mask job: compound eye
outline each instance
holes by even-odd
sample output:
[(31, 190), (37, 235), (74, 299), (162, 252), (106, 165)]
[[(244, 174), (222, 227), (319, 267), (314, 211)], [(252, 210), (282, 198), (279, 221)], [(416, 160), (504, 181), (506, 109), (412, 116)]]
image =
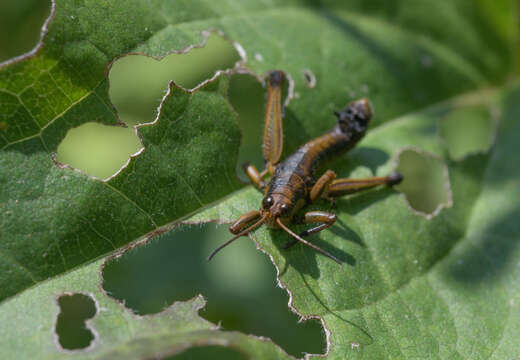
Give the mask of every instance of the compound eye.
[(264, 209), (268, 209), (269, 208), (273, 205), (274, 201), (272, 197), (270, 196), (265, 198), (264, 197), (262, 204)]
[(282, 215), (288, 215), (290, 208), (288, 204), (282, 204), (280, 210), (281, 208)]

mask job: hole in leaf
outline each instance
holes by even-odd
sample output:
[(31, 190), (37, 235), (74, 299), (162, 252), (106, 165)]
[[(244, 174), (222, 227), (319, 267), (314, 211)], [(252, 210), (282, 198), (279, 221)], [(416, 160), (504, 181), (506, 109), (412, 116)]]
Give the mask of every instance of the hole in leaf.
[(441, 159), (426, 153), (408, 149), (400, 153), (399, 158), (399, 164), (397, 170), (402, 173), (404, 179), (402, 183), (396, 186), (397, 189), (405, 194), (410, 205), (414, 210), (427, 215), (435, 215), (435, 212), (442, 207), (447, 207), (451, 205), (451, 195), (449, 191), (449, 181), (447, 175), (447, 168)]
[(316, 85), (316, 78), (313, 72), (309, 69), (305, 69), (303, 72), (303, 77), (308, 88), (314, 88)]
[(71, 129), (59, 146), (57, 152), (57, 161), (64, 164), (68, 164), (73, 167), (81, 170), (93, 176), (100, 178), (106, 178), (110, 176), (124, 165), (128, 160), (130, 155), (135, 153), (141, 148), (141, 144), (133, 128), (126, 128), (114, 126), (108, 126), (97, 123), (88, 123), (75, 128)]
[(40, 39), (41, 31), (43, 25), (45, 21), (49, 16), (51, 7), (51, 1), (33, 0), (25, 0), (23, 1), (4, 1), (0, 2), (0, 62), (4, 61), (30, 51), (34, 48)]
[(96, 305), (94, 301), (90, 296), (82, 294), (63, 294), (58, 299), (58, 304), (60, 308), (60, 312), (58, 315), (56, 325), (56, 332), (59, 343), (63, 349), (72, 350), (84, 349), (91, 344), (95, 337), (94, 333), (86, 326), (86, 321), (92, 318), (96, 315), (97, 311)]
[(212, 32), (203, 48), (194, 48), (184, 54), (170, 54), (159, 61), (151, 57), (140, 55), (131, 55), (125, 56), (115, 61), (110, 70), (109, 76), (110, 86), (110, 97), (112, 102), (117, 109), (122, 120), (128, 124), (151, 122), (155, 118), (157, 108), (168, 86), (169, 81), (173, 80), (179, 85), (187, 89), (193, 88), (202, 82), (212, 77), (217, 70), (225, 70), (233, 67), (240, 57), (231, 42)]
[[(213, 76), (217, 70), (231, 68), (240, 57), (231, 43), (219, 36), (211, 34), (204, 48), (195, 48), (184, 54), (175, 54), (169, 55), (158, 61), (153, 58), (141, 55), (128, 55), (116, 61), (110, 71), (110, 96), (122, 120), (129, 125), (154, 121), (158, 107), (170, 80), (174, 80), (183, 87), (190, 88)], [(142, 147), (131, 125), (127, 128), (103, 125), (96, 123), (89, 123), (70, 130), (58, 149), (57, 161), (74, 167), (99, 178), (106, 178), (117, 172), (129, 159), (129, 155), (137, 152)]]
[(186, 350), (179, 354), (174, 355), (170, 357), (165, 358), (164, 360), (203, 360), (212, 359), (241, 360), (246, 360), (249, 358), (247, 356), (237, 350), (230, 348), (222, 346), (201, 346), (199, 347), (193, 347)]
[(494, 123), (489, 108), (482, 106), (475, 106), (458, 109), (447, 114), (440, 122), (440, 131), (446, 145), (450, 157), (455, 160), (461, 160), (467, 155), (476, 153), (487, 152), (492, 144), (495, 134)]
[(109, 295), (119, 300), (134, 312), (142, 315), (160, 312), (175, 301), (186, 301), (201, 293), (207, 300), (207, 306), (199, 313), (202, 317), (216, 324), (220, 322), (224, 330), (236, 330), (245, 333), (266, 336), (272, 339), (289, 353), (300, 357), (302, 352), (321, 353), (325, 346), (321, 324), (316, 320), (309, 320), (298, 324), (298, 317), (289, 310), (287, 293), (276, 286), (276, 272), (268, 257), (256, 250), (253, 242), (247, 238), (240, 239), (220, 253), (209, 263), (205, 259), (213, 249), (231, 237), (226, 226), (211, 223), (195, 226), (181, 226), (167, 233), (155, 237), (145, 246), (140, 246), (128, 251), (119, 258), (106, 263), (103, 270), (103, 287)]
[(250, 181), (243, 171), (242, 165), (245, 161), (255, 165), (261, 171), (264, 166), (264, 162), (262, 152), (262, 146), (265, 108), (265, 97), (266, 90), (256, 78), (245, 74), (240, 75), (235, 75), (231, 77), (228, 95), (231, 103), (239, 115), (239, 125), (242, 133), (242, 137), (237, 164), (237, 173), (239, 178), (246, 182)]

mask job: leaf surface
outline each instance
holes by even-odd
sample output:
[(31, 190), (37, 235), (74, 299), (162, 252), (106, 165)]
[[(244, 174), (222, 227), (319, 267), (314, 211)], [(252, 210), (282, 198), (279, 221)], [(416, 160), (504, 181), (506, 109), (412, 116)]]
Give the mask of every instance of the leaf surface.
[[(158, 57), (203, 41), (203, 30), (217, 29), (241, 46), (247, 57), (241, 66), (259, 75), (273, 68), (284, 70), (294, 81), (294, 97), (285, 113), (285, 153), (333, 126), (332, 110), (339, 109), (350, 99), (367, 95), (377, 111), (372, 130), (358, 149), (332, 166), (339, 175), (357, 177), (388, 173), (392, 167), (391, 159), (403, 149), (411, 146), (440, 157), (447, 165), (453, 205), (429, 220), (409, 210), (404, 197), (391, 190), (380, 190), (338, 201), (338, 226), (317, 236), (316, 243), (348, 263), (342, 267), (300, 246), (288, 252), (279, 251), (286, 238), (278, 232), (262, 229), (253, 234), (280, 270), (280, 279), (292, 295), (292, 305), (304, 316), (321, 315), (329, 332), (330, 357), (411, 358), (419, 357), (502, 358), (512, 353), (519, 328), (511, 319), (518, 315), (518, 287), (513, 284), (519, 252), (514, 245), (519, 230), (514, 220), (519, 212), (512, 199), (518, 198), (518, 175), (511, 156), (515, 151), (517, 86), (483, 93), (476, 90), (492, 85), (500, 86), (512, 73), (517, 53), (512, 4), (503, 0), (490, 10), (485, 1), (453, 1), (420, 6), (413, 0), (397, 1), (392, 7), (383, 1), (325, 2), (319, 6), (303, 1), (279, 2), (225, 2), (217, 6), (209, 2), (110, 1), (57, 1), (43, 45), (35, 55), (0, 67), (0, 299), (19, 295), (1, 304), (0, 322), (15, 324), (13, 328), (2, 327), (2, 341), (21, 354), (45, 354), (49, 359), (58, 356), (51, 329), (57, 310), (54, 298), (63, 291), (90, 292), (106, 312), (100, 312), (92, 322), (101, 336), (96, 348), (81, 355), (93, 358), (130, 351), (137, 357), (160, 353), (153, 349), (174, 349), (177, 340), (150, 330), (159, 327), (163, 334), (178, 331), (193, 339), (232, 339), (245, 353), (273, 357), (284, 356), (279, 349), (253, 338), (215, 331), (195, 315), (201, 300), (174, 305), (164, 315), (188, 314), (180, 324), (164, 316), (136, 318), (96, 289), (98, 262), (91, 261), (199, 212), (188, 221), (230, 221), (244, 211), (257, 208), (262, 195), (240, 184), (234, 175), (240, 139), (237, 117), (226, 96), (228, 79), (222, 75), (191, 93), (172, 84), (155, 122), (137, 128), (144, 147), (123, 170), (106, 182), (54, 163), (53, 154), (69, 129), (91, 121), (114, 125), (120, 123), (108, 97), (107, 65), (119, 56), (135, 51)], [(487, 153), (452, 161), (438, 130), (438, 121), (452, 111), (483, 105), (500, 123), (494, 147)], [(315, 87), (307, 87), (303, 73), (310, 70), (317, 80)], [(141, 344), (130, 340), (144, 337), (143, 352), (132, 352)]]

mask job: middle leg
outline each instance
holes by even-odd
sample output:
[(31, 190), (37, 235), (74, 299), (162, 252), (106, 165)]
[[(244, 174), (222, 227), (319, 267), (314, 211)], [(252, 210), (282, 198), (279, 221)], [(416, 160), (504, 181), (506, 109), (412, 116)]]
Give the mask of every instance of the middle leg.
[[(337, 218), (335, 214), (333, 214), (321, 211), (311, 211), (306, 213), (303, 219), (303, 223), (307, 224), (314, 223), (322, 223), (304, 231), (299, 234), (300, 237), (304, 237), (321, 231), (329, 227), (334, 224)], [(284, 246), (284, 249), (287, 249), (298, 243), (298, 240), (295, 240), (288, 243)]]

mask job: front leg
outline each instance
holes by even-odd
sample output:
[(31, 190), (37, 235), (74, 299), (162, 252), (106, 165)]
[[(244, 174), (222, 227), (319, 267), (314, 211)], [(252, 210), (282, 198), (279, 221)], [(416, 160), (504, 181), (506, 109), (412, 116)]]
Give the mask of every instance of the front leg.
[[(233, 242), (240, 237), (246, 235), (251, 231), (255, 229), (262, 224), (265, 218), (261, 218), (261, 214), (258, 210), (254, 210), (246, 213), (240, 216), (229, 228), (230, 232), (234, 234), (235, 236), (218, 247), (208, 256), (207, 260), (210, 261), (216, 253)], [(254, 220), (258, 220), (259, 218), (261, 219), (252, 225), (250, 225)]]
[(260, 211), (256, 210), (252, 210), (242, 215), (229, 227), (229, 231), (233, 234), (236, 235), (246, 229), (248, 225), (252, 223), (253, 221), (258, 220), (261, 216)]
[[(304, 237), (321, 231), (333, 225), (337, 218), (335, 214), (333, 214), (321, 211), (311, 211), (306, 213), (303, 219), (303, 223), (307, 224), (314, 223), (322, 223), (307, 230), (306, 230), (299, 234), (300, 237)], [(287, 249), (298, 243), (298, 240), (295, 240), (288, 243), (284, 246), (284, 249)]]

